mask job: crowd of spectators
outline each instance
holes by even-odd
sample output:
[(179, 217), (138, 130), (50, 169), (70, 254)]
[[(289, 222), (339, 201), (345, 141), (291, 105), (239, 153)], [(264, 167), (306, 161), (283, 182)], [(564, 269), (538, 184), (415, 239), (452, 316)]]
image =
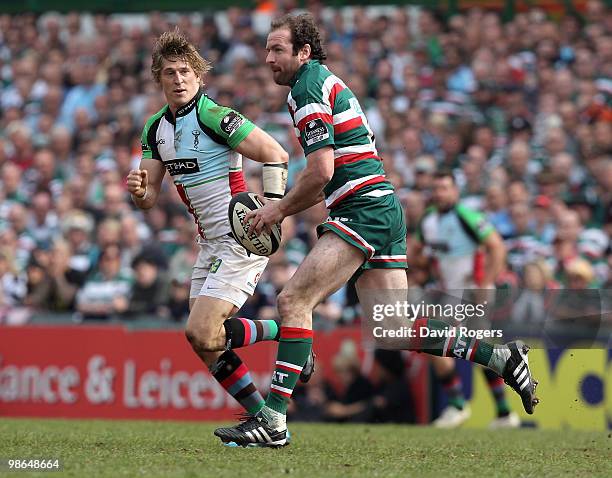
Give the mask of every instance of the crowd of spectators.
[[(448, 17), (429, 10), (400, 7), (378, 11), (356, 7), (328, 9), (313, 1), (309, 6), (325, 33), (329, 68), (346, 82), (359, 99), (372, 129), (387, 173), (402, 199), (409, 228), (408, 253), (411, 283), (423, 286), (435, 280), (424, 261), (411, 255), (411, 238), (428, 203), (434, 173), (441, 168), (453, 170), (464, 203), (485, 213), (506, 242), (509, 264), (502, 281), (536, 292), (551, 288), (609, 288), (612, 277), (609, 237), (612, 230), (612, 14), (600, 0), (589, 0), (583, 13), (551, 18), (539, 8), (519, 13), (504, 23), (498, 13), (473, 9)], [(134, 17), (99, 14), (0, 15), (0, 321), (21, 323), (38, 310), (68, 313), (77, 318), (150, 317), (181, 322), (188, 314), (189, 279), (197, 252), (194, 224), (167, 176), (158, 206), (143, 213), (131, 205), (124, 178), (140, 161), (140, 134), (146, 118), (164, 106), (163, 95), (150, 77), (151, 49), (157, 35), (177, 24), (215, 65), (205, 80), (205, 91), (218, 102), (236, 108), (275, 137), (290, 154), (290, 187), (305, 161), (286, 110), (286, 89), (275, 85), (265, 64), (265, 29), (260, 28), (262, 13), (233, 8), (214, 15), (171, 15), (156, 13)], [(273, 256), (256, 294), (244, 307), (245, 316), (276, 318), (275, 297), (314, 242), (315, 226), (327, 216), (323, 204), (283, 222), (283, 249)], [(353, 289), (345, 287), (316, 309), (315, 328), (329, 328), (356, 320)], [(249, 190), (261, 191), (260, 168), (245, 159)]]

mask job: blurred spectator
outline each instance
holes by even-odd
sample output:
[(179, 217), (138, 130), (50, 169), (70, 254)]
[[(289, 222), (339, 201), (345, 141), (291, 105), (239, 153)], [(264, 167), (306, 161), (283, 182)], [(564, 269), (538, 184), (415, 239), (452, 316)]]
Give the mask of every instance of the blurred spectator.
[(313, 375), (310, 381), (306, 385), (298, 381), (288, 408), (288, 417), (293, 420), (306, 422), (319, 421), (324, 421), (325, 408), (328, 402), (328, 398), (334, 394), (331, 384), (325, 378), (325, 374), (323, 370), (318, 368), (320, 363), (317, 366), (317, 373)]
[(98, 71), (99, 61), (97, 57), (93, 54), (83, 54), (77, 58), (74, 67), (70, 70), (71, 78), (73, 85), (67, 93), (60, 112), (59, 119), (64, 125), (70, 129), (74, 128), (75, 114), (80, 108), (91, 116), (95, 115), (95, 102), (96, 98), (104, 93), (107, 87), (104, 84), (96, 82), (96, 75)]
[(595, 277), (592, 266), (586, 260), (579, 258), (575, 258), (568, 263), (565, 268), (565, 284), (566, 288), (580, 290), (589, 288)]
[(132, 267), (134, 271), (134, 282), (131, 290), (128, 311), (125, 313), (132, 316), (145, 315), (161, 318), (166, 318), (170, 315), (167, 306), (168, 298), (168, 283), (165, 275), (161, 267), (160, 258), (151, 253), (143, 252), (134, 259), (132, 263)]
[(342, 422), (359, 422), (366, 421), (369, 417), (369, 402), (373, 394), (373, 387), (369, 380), (361, 373), (361, 364), (353, 341), (344, 341), (338, 354), (334, 357), (333, 364), (334, 371), (340, 382), (341, 390), (329, 397), (324, 409), (325, 418), (329, 421)]
[(553, 242), (555, 234), (555, 228), (552, 219), (551, 209), (552, 205), (552, 201), (546, 196), (540, 195), (535, 197), (532, 206), (534, 224), (533, 225), (533, 230), (536, 237), (541, 243), (548, 245)]
[(121, 251), (118, 245), (109, 245), (101, 251), (98, 264), (98, 268), (85, 283), (83, 287), (78, 293), (76, 299), (76, 307), (80, 317), (87, 319), (107, 319), (122, 315), (129, 309), (129, 296), (133, 281), (131, 275), (121, 269)]
[(70, 264), (70, 268), (83, 273), (87, 273), (92, 269), (95, 264), (97, 259), (95, 250), (90, 241), (90, 234), (92, 233), (94, 225), (93, 220), (87, 214), (80, 210), (72, 210), (64, 219), (62, 226), (63, 233), (68, 242), (71, 251)]
[(51, 242), (59, 233), (59, 225), (57, 215), (53, 209), (53, 201), (49, 190), (39, 190), (33, 196), (31, 200), (31, 211), (28, 220), (28, 230), (39, 247), (50, 247)]
[(47, 272), (50, 258), (48, 252), (43, 250), (37, 249), (31, 255), (26, 269), (27, 285), (27, 294), (23, 302), (24, 305), (35, 309), (43, 309), (46, 305), (46, 298), (49, 294), (51, 286), (51, 279)]
[(12, 162), (5, 162), (2, 166), (1, 178), (2, 186), (7, 203), (17, 202), (22, 203), (26, 203), (27, 197), (22, 180), (22, 170)]
[(515, 203), (510, 208), (510, 215), (513, 226), (513, 231), (510, 237), (505, 242), (507, 250), (507, 261), (514, 272), (521, 274), (524, 266), (529, 262), (548, 255), (548, 250), (545, 245), (540, 242), (534, 233), (532, 215), (532, 211), (528, 205), (523, 203)]
[(68, 242), (60, 239), (55, 241), (49, 259), (48, 273), (51, 281), (51, 286), (49, 294), (46, 299), (45, 307), (51, 310), (61, 312), (74, 311), (75, 305), (75, 299), (77, 291), (84, 285), (87, 275), (85, 271), (75, 269), (70, 266), (71, 256), (71, 250)]
[(486, 189), (485, 207), (485, 211), (487, 214), (487, 218), (504, 239), (511, 235), (514, 227), (507, 206), (507, 195), (505, 190), (501, 184), (492, 184)]
[(542, 324), (546, 318), (546, 299), (545, 294), (547, 286), (551, 280), (548, 266), (542, 261), (525, 263), (523, 274), (523, 278), (521, 292), (512, 307), (510, 319), (515, 323), (532, 324)]
[(13, 251), (3, 245), (0, 249), (0, 317), (8, 313), (11, 307), (20, 304), (26, 295), (27, 291), (27, 284), (25, 276), (19, 274), (16, 266)]
[[(610, 86), (612, 55), (607, 12), (601, 0), (577, 5), (583, 20), (568, 11), (549, 19), (545, 10), (533, 8), (510, 19), (476, 7), (445, 19), (426, 9), (394, 7), (386, 16), (361, 7), (332, 8), (317, 4), (309, 7), (318, 15), (327, 40), (330, 68), (345, 77), (366, 112), (388, 175), (402, 197), (409, 226), (410, 284), (431, 285), (428, 261), (415, 246), (413, 233), (430, 201), (434, 174), (443, 167), (450, 167), (461, 191), (460, 204), (482, 212), (513, 249), (508, 262), (518, 271), (539, 258), (545, 259), (557, 279), (568, 285), (567, 266), (576, 258), (586, 258), (593, 272), (592, 288), (611, 280), (609, 243), (612, 201), (612, 97)], [(286, 91), (271, 82), (269, 68), (253, 60), (263, 53), (258, 19), (251, 10), (234, 7), (201, 18), (152, 13), (142, 17), (143, 24), (133, 29), (129, 17), (92, 15), (90, 22), (78, 13), (42, 15), (37, 23), (33, 16), (7, 15), (2, 18), (0, 116), (0, 242), (11, 251), (11, 271), (5, 280), (19, 291), (29, 263), (32, 292), (38, 271), (32, 251), (53, 248), (44, 276), (54, 284), (45, 300), (51, 310), (70, 310), (85, 275), (96, 268), (98, 253), (110, 244), (120, 245), (121, 265), (126, 268), (146, 248), (159, 243), (169, 264), (168, 306), (177, 321), (184, 317), (188, 306), (190, 270), (195, 258), (193, 219), (186, 214), (174, 187), (166, 181), (159, 197), (160, 206), (142, 214), (134, 210), (125, 193), (124, 174), (140, 161), (139, 125), (163, 106), (161, 95), (150, 80), (150, 39), (178, 23), (215, 65), (206, 78), (205, 91), (226, 105), (240, 108), (291, 152), (289, 187), (305, 163), (286, 110)], [(315, 226), (328, 215), (321, 203), (283, 222), (283, 248), (272, 261), (246, 311), (256, 317), (276, 317), (275, 294), (315, 242)], [(353, 306), (350, 290), (342, 290), (318, 309), (317, 326), (328, 328), (347, 322), (342, 312)], [(247, 170), (250, 190), (261, 190), (260, 172)], [(26, 293), (13, 295), (14, 308), (22, 304)]]
[(407, 382), (404, 377), (405, 367), (404, 360), (400, 351), (376, 349), (374, 355), (375, 370), (374, 374), (378, 377), (370, 410), (370, 421), (377, 422), (414, 423), (414, 411), (412, 399)]

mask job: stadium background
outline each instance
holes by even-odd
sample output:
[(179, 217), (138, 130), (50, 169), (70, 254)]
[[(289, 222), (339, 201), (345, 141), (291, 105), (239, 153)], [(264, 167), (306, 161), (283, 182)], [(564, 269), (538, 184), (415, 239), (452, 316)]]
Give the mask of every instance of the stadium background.
[[(90, 2), (87, 7), (102, 14), (78, 13), (78, 2), (26, 2), (19, 5), (0, 2), (0, 29), (0, 171), (0, 255), (2, 290), (0, 325), (0, 416), (179, 418), (199, 420), (227, 418), (236, 410), (193, 355), (179, 330), (186, 314), (186, 292), (193, 256), (193, 225), (169, 182), (158, 207), (142, 215), (131, 206), (122, 178), (139, 161), (139, 133), (146, 117), (160, 108), (163, 100), (149, 78), (150, 46), (155, 35), (176, 23), (186, 30), (216, 66), (207, 80), (207, 93), (221, 103), (235, 107), (273, 135), (290, 153), (290, 183), (305, 161), (292, 135), (284, 101), (286, 92), (272, 84), (262, 61), (262, 41), (272, 7), (269, 3), (229, 2), (239, 6), (220, 12), (212, 8), (228, 2), (180, 3), (182, 13), (114, 14), (144, 8), (145, 2)], [(546, 263), (548, 288), (568, 287), (565, 267), (571, 263), (588, 287), (604, 291), (610, 288), (610, 234), (612, 54), (611, 17), (605, 2), (442, 1), (400, 6), (326, 8), (321, 2), (307, 2), (308, 9), (319, 16), (328, 41), (330, 68), (344, 78), (360, 99), (376, 135), (387, 171), (403, 199), (410, 228), (422, 213), (432, 172), (442, 166), (454, 168), (465, 202), (486, 212), (512, 247), (506, 282), (525, 289), (523, 267), (534, 260)], [(567, 350), (533, 349), (532, 356), (544, 403), (525, 424), (544, 428), (608, 429), (612, 419), (612, 369), (608, 342), (595, 347)], [(334, 367), (358, 359), (364, 374), (376, 380), (378, 366), (371, 353), (361, 347), (358, 328), (359, 312), (350, 289), (341, 291), (317, 309), (315, 324), (322, 374), (334, 386), (340, 385)], [(244, 316), (274, 318), (274, 296), (312, 244), (314, 227), (326, 214), (315, 208), (284, 223), (284, 249), (275, 256)], [(415, 422), (427, 423), (444, 404), (424, 357), (407, 354), (400, 374), (412, 396)], [(467, 426), (485, 426), (494, 413), (483, 377), (461, 363), (461, 371), (474, 414)], [(243, 353), (259, 384), (265, 388), (274, 347), (259, 345)], [(84, 289), (100, 294), (100, 283), (126, 299), (108, 306), (122, 313), (90, 313)], [(105, 282), (93, 277), (103, 250), (115, 261), (114, 280)], [(259, 170), (246, 162), (250, 190), (260, 190)], [(176, 10), (172, 2), (148, 1), (146, 9)], [(564, 223), (568, 209), (579, 213), (580, 223)], [(527, 214), (527, 231), (516, 230), (523, 213)], [(429, 272), (412, 267), (413, 281)], [(50, 6), (69, 14), (49, 13)], [(514, 411), (521, 408), (511, 395)], [(473, 7), (489, 7), (494, 14)]]

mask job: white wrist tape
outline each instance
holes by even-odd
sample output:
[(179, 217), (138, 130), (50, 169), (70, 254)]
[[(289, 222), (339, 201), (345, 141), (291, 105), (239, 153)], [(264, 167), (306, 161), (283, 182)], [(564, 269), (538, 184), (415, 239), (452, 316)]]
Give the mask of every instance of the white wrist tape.
[(135, 198), (142, 201), (143, 200), (145, 200), (148, 194), (148, 189), (149, 188), (145, 187), (145, 191), (144, 195), (140, 196), (138, 196), (134, 195)]
[(263, 163), (262, 176), (264, 195), (265, 198), (275, 200), (279, 200), (283, 198), (285, 192), (287, 181), (287, 163)]

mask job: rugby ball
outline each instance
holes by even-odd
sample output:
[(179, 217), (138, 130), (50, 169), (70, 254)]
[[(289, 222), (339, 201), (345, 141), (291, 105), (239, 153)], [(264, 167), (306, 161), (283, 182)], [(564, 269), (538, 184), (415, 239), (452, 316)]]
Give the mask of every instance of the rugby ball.
[(256, 194), (248, 192), (242, 192), (233, 196), (230, 202), (228, 212), (230, 225), (233, 236), (238, 243), (242, 245), (245, 249), (253, 254), (261, 256), (269, 256), (278, 250), (281, 240), (281, 228), (280, 224), (275, 224), (271, 229), (271, 234), (263, 232), (259, 235), (255, 233), (248, 235), (248, 231), (249, 227), (245, 219), (246, 215), (250, 212), (263, 206), (263, 204), (258, 198)]

